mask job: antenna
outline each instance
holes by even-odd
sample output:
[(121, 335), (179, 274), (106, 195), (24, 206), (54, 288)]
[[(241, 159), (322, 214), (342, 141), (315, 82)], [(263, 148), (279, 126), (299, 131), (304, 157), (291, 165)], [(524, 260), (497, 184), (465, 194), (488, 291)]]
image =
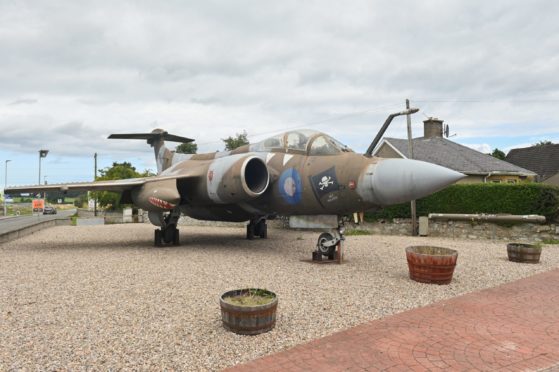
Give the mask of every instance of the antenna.
[(444, 130), (444, 136), (448, 138), (449, 136), (449, 125), (447, 125), (449, 124), (445, 125)]

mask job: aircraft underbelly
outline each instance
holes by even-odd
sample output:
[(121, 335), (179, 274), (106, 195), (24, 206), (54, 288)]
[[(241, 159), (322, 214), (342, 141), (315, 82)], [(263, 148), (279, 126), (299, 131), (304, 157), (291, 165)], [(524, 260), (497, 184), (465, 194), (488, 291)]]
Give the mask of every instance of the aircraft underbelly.
[(182, 206), (181, 212), (189, 217), (201, 220), (216, 221), (238, 222), (247, 221), (253, 216), (248, 213), (237, 205), (222, 205), (218, 206), (214, 205), (209, 205), (207, 206), (199, 206), (195, 207), (187, 206)]

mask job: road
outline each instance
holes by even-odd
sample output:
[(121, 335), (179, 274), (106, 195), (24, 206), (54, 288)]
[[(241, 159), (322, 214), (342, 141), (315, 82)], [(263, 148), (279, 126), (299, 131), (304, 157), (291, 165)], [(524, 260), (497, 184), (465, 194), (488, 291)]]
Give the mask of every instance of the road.
[(69, 217), (75, 213), (75, 208), (70, 210), (58, 211), (58, 213), (54, 215), (23, 216), (9, 217), (0, 217), (0, 234), (3, 234), (12, 231), (18, 230), (22, 228), (34, 225), (41, 222), (56, 219), (65, 218)]

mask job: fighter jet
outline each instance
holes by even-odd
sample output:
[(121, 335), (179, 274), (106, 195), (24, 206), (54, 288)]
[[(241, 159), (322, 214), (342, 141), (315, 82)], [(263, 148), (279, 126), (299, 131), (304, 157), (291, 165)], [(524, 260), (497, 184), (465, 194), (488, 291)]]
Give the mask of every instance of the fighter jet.
[(435, 192), (464, 177), (461, 173), (430, 163), (406, 159), (384, 159), (357, 153), (326, 134), (311, 130), (294, 130), (274, 136), (257, 143), (246, 145), (231, 151), (187, 155), (176, 153), (165, 146), (165, 141), (189, 143), (192, 139), (173, 135), (161, 129), (155, 129), (150, 133), (109, 135), (114, 139), (144, 139), (154, 149), (158, 175), (151, 177), (108, 181), (12, 187), (6, 189), (7, 193), (61, 190), (120, 191), (123, 203), (131, 203), (148, 212), (149, 222), (158, 227), (154, 233), (154, 245), (179, 244), (178, 220), (182, 214), (201, 220), (247, 222), (246, 235), (248, 239), (267, 237), (267, 220), (280, 216), (290, 216), (294, 224), (331, 229), (319, 237), (318, 250), (324, 255), (331, 255), (336, 245), (343, 237), (344, 217), (354, 212), (368, 210), (421, 198)]

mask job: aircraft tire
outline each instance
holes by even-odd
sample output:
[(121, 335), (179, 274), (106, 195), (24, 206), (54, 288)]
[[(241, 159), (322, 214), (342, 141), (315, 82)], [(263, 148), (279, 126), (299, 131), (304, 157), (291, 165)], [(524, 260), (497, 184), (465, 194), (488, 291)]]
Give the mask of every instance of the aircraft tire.
[(177, 246), (180, 245), (180, 237), (179, 230), (175, 228), (174, 230), (173, 245)]
[(157, 248), (158, 247), (162, 246), (162, 234), (160, 229), (156, 229), (154, 232), (154, 244)]
[(261, 221), (258, 225), (258, 236), (263, 239), (267, 239), (267, 225), (265, 221)]
[(162, 239), (164, 243), (168, 244), (173, 243), (174, 245), (175, 237), (177, 234), (178, 236), (178, 231), (175, 225), (168, 225), (162, 232)]
[(255, 233), (255, 225), (251, 223), (250, 222), (247, 226), (246, 238), (249, 240), (250, 240), (254, 239)]
[(319, 235), (317, 247), (319, 252), (323, 255), (326, 256), (330, 256), (334, 254), (336, 247), (335, 245), (328, 247), (327, 247), (322, 244), (326, 242), (326, 241), (330, 241), (334, 238), (332, 234), (326, 232)]

